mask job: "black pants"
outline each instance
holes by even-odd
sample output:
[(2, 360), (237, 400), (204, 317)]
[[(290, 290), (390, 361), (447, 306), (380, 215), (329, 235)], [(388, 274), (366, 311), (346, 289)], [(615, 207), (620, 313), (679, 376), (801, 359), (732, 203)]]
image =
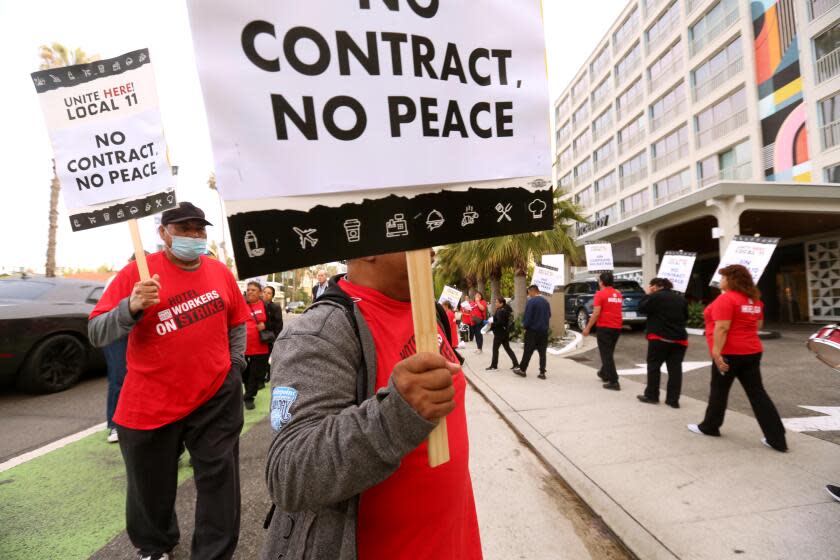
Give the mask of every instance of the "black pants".
[(481, 351), (483, 347), (483, 335), (481, 332), (483, 325), (480, 323), (475, 324), (471, 327), (473, 332), (477, 347)]
[(243, 423), (243, 408), (240, 375), (235, 371), (228, 374), (222, 386), (210, 400), (181, 420), (152, 430), (137, 430), (118, 426), (119, 444), (125, 463), (127, 480), (126, 517), (127, 533), (133, 545), (145, 554), (167, 552), (179, 543), (180, 535), (174, 507), (177, 493), (178, 458), (185, 446), (191, 455), (197, 496), (191, 558), (202, 560), (231, 559), (238, 543), (240, 523), (239, 436)]
[(514, 368), (519, 365), (516, 357), (509, 344), (509, 337), (507, 333), (502, 333), (496, 334), (494, 333), (491, 364), (490, 367), (494, 368), (498, 368), (499, 348), (503, 347), (511, 360)]
[(245, 388), (244, 401), (253, 401), (258, 393), (260, 382), (265, 383), (266, 376), (268, 369), (268, 362), (269, 354), (262, 354), (258, 355), (246, 356), (248, 364), (242, 375), (242, 380)]
[(668, 379), (665, 402), (674, 404), (678, 403), (681, 391), (683, 370), (682, 364), (687, 348), (683, 345), (655, 340), (650, 340), (648, 344), (647, 361), (647, 385), (644, 393), (647, 398), (658, 401), (661, 375), (661, 366), (666, 363), (668, 374)]
[(596, 336), (597, 340), (598, 348), (602, 364), (599, 374), (601, 378), (608, 382), (618, 382), (618, 375), (615, 364), (614, 357), (614, 352), (621, 333), (621, 329), (598, 327)]
[(522, 358), (519, 367), (524, 373), (526, 371), (533, 353), (536, 349), (539, 355), (540, 373), (546, 373), (546, 354), (548, 342), (548, 331), (538, 331), (526, 330), (524, 338), (524, 349)]
[(729, 355), (723, 356), (730, 368), (728, 372), (722, 375), (714, 363), (712, 368), (709, 400), (704, 420), (699, 426), (701, 431), (710, 435), (720, 435), (719, 429), (723, 424), (730, 390), (735, 378), (739, 380), (749, 400), (756, 418), (768, 443), (777, 449), (787, 449), (784, 427), (778, 412), (763, 386), (760, 369), (761, 353), (748, 355)]

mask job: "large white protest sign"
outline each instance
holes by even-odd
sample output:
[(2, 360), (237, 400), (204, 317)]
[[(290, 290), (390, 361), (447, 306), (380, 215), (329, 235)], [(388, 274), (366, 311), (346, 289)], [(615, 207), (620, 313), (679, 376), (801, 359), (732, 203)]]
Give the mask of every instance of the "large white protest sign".
[(433, 246), (459, 241), (549, 229), (553, 226), (553, 202), (549, 180), (551, 162), (543, 34), (539, 0), (482, 3), (369, 0), (299, 2), (191, 0), (187, 3), (214, 152), (218, 185), (228, 209), (238, 269), (249, 275), (340, 259)]
[(696, 253), (685, 252), (681, 251), (669, 251), (664, 254), (657, 277), (666, 278), (672, 282), (675, 291), (686, 292), (696, 258)]
[(781, 238), (752, 237), (748, 236), (736, 236), (729, 244), (719, 265), (716, 269), (710, 284), (716, 286), (720, 281), (719, 269), (734, 264), (744, 265), (749, 271), (755, 283), (758, 283), (772, 256)]
[(544, 266), (535, 266), (531, 282), (531, 284), (536, 285), (541, 292), (550, 295), (554, 293), (555, 287), (562, 284), (560, 281), (560, 272), (552, 267)]
[(443, 301), (449, 301), (454, 309), (452, 310), (458, 310), (460, 301), (462, 296), (462, 292), (453, 287), (448, 286), (444, 286), (441, 295), (438, 300), (439, 303), (443, 303)]
[(610, 271), (614, 270), (614, 263), (611, 243), (590, 243), (585, 245), (585, 250), (587, 266), (588, 271), (593, 272), (606, 271)]
[(175, 206), (174, 188), (174, 180), (166, 158), (166, 150), (153, 72), (148, 50), (143, 49), (102, 61), (35, 72), (31, 75), (42, 107), (55, 155), (55, 166), (66, 205), (71, 212), (80, 211), (70, 217), (73, 230), (87, 229), (153, 214)]

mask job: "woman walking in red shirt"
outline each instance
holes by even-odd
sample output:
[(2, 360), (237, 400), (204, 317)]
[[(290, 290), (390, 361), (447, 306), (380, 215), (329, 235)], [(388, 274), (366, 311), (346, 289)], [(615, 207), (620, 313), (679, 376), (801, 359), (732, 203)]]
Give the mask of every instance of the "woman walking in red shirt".
[(481, 331), (487, 318), (487, 302), (485, 301), (481, 292), (476, 292), (471, 310), (472, 327), (477, 347), (476, 353), (482, 353), (483, 343), (483, 335)]
[(687, 429), (695, 433), (712, 436), (720, 436), (720, 428), (723, 423), (730, 388), (737, 377), (747, 395), (756, 418), (765, 436), (761, 441), (767, 446), (781, 452), (787, 451), (784, 427), (776, 408), (763, 387), (760, 366), (763, 348), (757, 332), (763, 324), (763, 307), (758, 290), (749, 271), (743, 265), (730, 265), (720, 270), (721, 277), (720, 288), (723, 293), (705, 309), (706, 335), (713, 362), (712, 368), (710, 396), (704, 420), (700, 425), (690, 424)]
[(257, 282), (248, 282), (245, 298), (249, 313), (249, 317), (246, 323), (247, 337), (247, 343), (245, 355), (248, 364), (242, 376), (245, 385), (244, 404), (245, 408), (251, 410), (255, 408), (254, 401), (258, 391), (260, 382), (265, 380), (269, 365), (269, 345), (261, 339), (260, 332), (265, 331), (268, 318), (265, 305), (261, 298), (262, 286)]

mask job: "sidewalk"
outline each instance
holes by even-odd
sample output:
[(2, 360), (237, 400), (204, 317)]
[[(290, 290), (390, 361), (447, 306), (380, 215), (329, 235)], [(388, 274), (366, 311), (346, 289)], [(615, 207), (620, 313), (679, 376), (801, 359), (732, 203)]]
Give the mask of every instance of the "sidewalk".
[[(787, 432), (789, 451), (786, 455), (768, 449), (760, 443), (761, 433), (755, 419), (729, 410), (721, 439), (690, 434), (685, 424), (701, 421), (707, 403), (682, 396), (680, 409), (642, 404), (635, 399), (644, 386), (623, 377), (621, 392), (603, 390), (594, 369), (567, 359), (548, 355), (548, 380), (537, 380), (538, 366), (535, 354), (526, 379), (515, 376), (508, 368), (486, 373), (491, 352), (475, 355), (471, 344), (464, 352), (467, 359), (464, 370), (473, 386), (484, 395), (526, 442), (548, 463), (640, 559), (840, 559), (840, 549), (835, 540), (840, 523), (840, 507), (824, 490), (825, 483), (840, 483), (840, 446), (797, 433)], [(503, 368), (511, 365), (504, 354), (499, 361)], [(490, 348), (493, 341), (485, 341), (485, 348)]]

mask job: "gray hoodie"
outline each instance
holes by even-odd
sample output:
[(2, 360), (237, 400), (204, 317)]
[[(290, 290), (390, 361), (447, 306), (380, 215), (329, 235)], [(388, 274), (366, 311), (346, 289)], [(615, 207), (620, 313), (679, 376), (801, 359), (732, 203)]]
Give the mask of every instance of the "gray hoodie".
[[(269, 450), (266, 472), (268, 488), (276, 510), (270, 521), (263, 560), (293, 560), (310, 559), (353, 560), (357, 558), (356, 527), (360, 493), (388, 478), (399, 466), (402, 458), (423, 442), (435, 426), (416, 413), (394, 387), (393, 382), (374, 394), (376, 379), (376, 357), (372, 336), (358, 308), (351, 311), (335, 302), (320, 300), (299, 318), (287, 326), (275, 343), (272, 355), (271, 378), (272, 389), (271, 422), (275, 434)], [(358, 382), (360, 374), (368, 389), (363, 390)], [(351, 312), (359, 331), (358, 338), (354, 330)]]

